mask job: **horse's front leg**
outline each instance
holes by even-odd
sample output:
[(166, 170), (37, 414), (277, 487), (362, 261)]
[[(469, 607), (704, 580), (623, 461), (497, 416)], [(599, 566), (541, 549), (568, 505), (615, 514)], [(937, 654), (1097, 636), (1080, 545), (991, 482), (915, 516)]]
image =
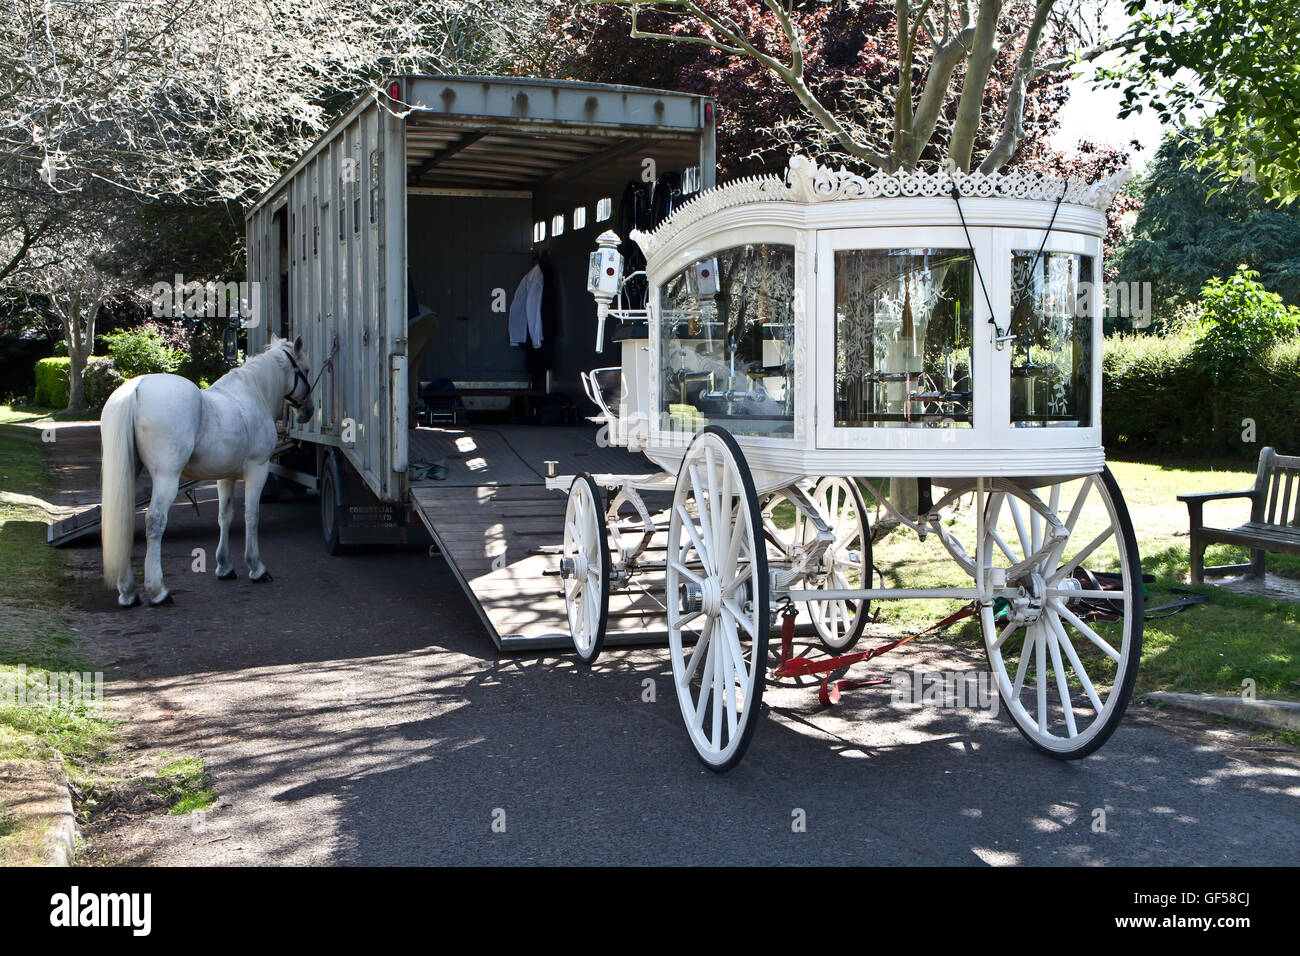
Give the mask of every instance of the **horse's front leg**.
[(162, 539), (167, 525), (168, 515), (178, 493), (179, 472), (169, 473), (155, 473), (151, 475), (153, 484), (151, 501), (146, 514), (146, 539), (147, 543), (145, 565), (144, 585), (150, 604), (157, 605), (167, 603), (171, 598), (163, 584), (161, 554)]
[(219, 510), (219, 541), (216, 553), (216, 575), (219, 580), (232, 579), (236, 576), (230, 559), (230, 530), (233, 519), (235, 479), (223, 479), (218, 482)]
[(250, 573), (250, 580), (261, 582), (268, 582), (272, 580), (260, 558), (258, 539), (258, 530), (260, 514), (260, 498), (269, 473), (269, 462), (246, 466), (244, 477), (245, 538), (245, 560)]

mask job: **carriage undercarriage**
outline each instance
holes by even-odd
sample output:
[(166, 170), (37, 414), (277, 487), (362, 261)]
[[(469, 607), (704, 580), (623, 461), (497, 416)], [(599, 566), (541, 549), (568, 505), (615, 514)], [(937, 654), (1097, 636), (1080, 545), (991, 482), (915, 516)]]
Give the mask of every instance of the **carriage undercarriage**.
[[(675, 690), (693, 744), (705, 764), (722, 771), (741, 760), (753, 732), (766, 681), (809, 674), (824, 675), (822, 700), (832, 673), (879, 653), (849, 654), (860, 641), (874, 603), (903, 600), (962, 602), (979, 623), (988, 662), (1004, 708), (1031, 745), (1061, 759), (1083, 758), (1111, 735), (1128, 702), (1140, 652), (1143, 588), (1132, 523), (1110, 471), (1062, 480), (995, 478), (945, 479), (915, 518), (899, 512), (885, 495), (874, 496), (884, 510), (921, 540), (935, 539), (969, 582), (968, 586), (876, 587), (871, 533), (861, 481), (845, 477), (800, 478), (758, 495), (741, 447), (728, 432), (711, 427), (694, 440), (675, 480), (583, 475), (550, 483), (570, 482), (560, 571), (576, 653), (587, 664), (599, 657), (610, 590), (645, 587), (646, 578), (663, 580)], [(796, 615), (811, 625), (827, 657), (801, 666), (769, 648), (772, 632)], [(668, 515), (651, 513), (643, 495), (653, 491), (673, 491)], [(647, 552), (658, 534), (668, 537), (662, 559)], [(967, 498), (963, 521), (950, 513)]]

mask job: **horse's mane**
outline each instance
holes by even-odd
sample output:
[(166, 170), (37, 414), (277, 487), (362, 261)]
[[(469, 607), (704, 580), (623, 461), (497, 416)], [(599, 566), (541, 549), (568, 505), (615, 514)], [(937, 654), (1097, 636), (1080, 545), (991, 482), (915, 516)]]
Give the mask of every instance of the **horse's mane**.
[(224, 383), (232, 384), (236, 382), (242, 382), (259, 394), (267, 394), (270, 390), (273, 383), (276, 389), (282, 388), (282, 383), (274, 383), (270, 381), (272, 374), (279, 375), (282, 371), (272, 354), (272, 350), (283, 347), (285, 340), (277, 340), (267, 345), (263, 351), (247, 358), (244, 363), (231, 369), (209, 387), (216, 388)]

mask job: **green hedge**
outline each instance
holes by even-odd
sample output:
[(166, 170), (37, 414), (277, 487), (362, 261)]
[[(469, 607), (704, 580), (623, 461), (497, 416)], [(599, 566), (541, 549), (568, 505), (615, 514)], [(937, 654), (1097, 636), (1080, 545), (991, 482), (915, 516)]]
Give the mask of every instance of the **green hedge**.
[(66, 408), (69, 398), (69, 384), (68, 380), (70, 357), (53, 357), (39, 360), (35, 364), (35, 389), (34, 400), (36, 405), (54, 408)]
[[(36, 405), (59, 409), (67, 408), (69, 398), (69, 383), (70, 357), (57, 356), (38, 360), (35, 364), (35, 388), (33, 399)], [(104, 356), (92, 356), (88, 359), (83, 381), (84, 394), (88, 408), (100, 408), (111, 393), (122, 381), (122, 377), (113, 369), (111, 360)]]
[[(1300, 453), (1300, 337), (1272, 345), (1256, 360), (1242, 360), (1228, 370), (1216, 385), (1195, 363), (1191, 337), (1127, 336), (1108, 337), (1104, 345), (1103, 428), (1106, 449), (1193, 456), (1227, 456), (1245, 459), (1256, 457), (1259, 449), (1269, 444), (1288, 454)], [(1243, 441), (1244, 419), (1255, 420), (1255, 443)]]

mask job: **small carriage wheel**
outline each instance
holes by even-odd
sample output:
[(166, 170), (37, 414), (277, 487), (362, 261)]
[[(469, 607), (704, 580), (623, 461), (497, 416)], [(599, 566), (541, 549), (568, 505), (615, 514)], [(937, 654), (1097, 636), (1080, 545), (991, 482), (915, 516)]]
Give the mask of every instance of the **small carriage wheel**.
[[(1116, 482), (1108, 469), (1077, 481), (1043, 487), (1031, 492), (1013, 485), (990, 494), (985, 510), (985, 560), (1014, 568), (1028, 564), (1030, 572), (1017, 574), (1029, 591), (1028, 599), (1042, 607), (1025, 617), (1004, 599), (979, 607), (987, 654), (1003, 705), (1022, 734), (1034, 747), (1059, 759), (1078, 759), (1095, 751), (1111, 736), (1124, 715), (1136, 677), (1141, 648), (1144, 594), (1139, 555), (1131, 520)], [(1058, 522), (1055, 541), (1048, 514)]]
[[(872, 587), (872, 543), (863, 496), (854, 478), (823, 477), (815, 487), (811, 496), (835, 533), (835, 542), (828, 548), (823, 565), (825, 572), (824, 587), (836, 589), (863, 589)], [(808, 611), (822, 644), (831, 652), (841, 653), (850, 649), (859, 641), (868, 619), (869, 603), (865, 599), (853, 601), (808, 601)], [(856, 581), (849, 580), (855, 568), (858, 572)]]
[(566, 572), (562, 579), (568, 619), (575, 650), (582, 663), (592, 664), (599, 655), (606, 634), (611, 566), (606, 519), (597, 485), (591, 475), (585, 473), (576, 477), (571, 485), (566, 504), (562, 558)]
[[(666, 577), (670, 655), (677, 698), (690, 737), (700, 759), (714, 771), (725, 771), (741, 761), (758, 720), (767, 663), (770, 624), (768, 567), (759, 503), (751, 473), (736, 439), (718, 426), (708, 426), (694, 439), (685, 454), (677, 477), (669, 526)], [(694, 636), (694, 647), (684, 647), (684, 636)]]

